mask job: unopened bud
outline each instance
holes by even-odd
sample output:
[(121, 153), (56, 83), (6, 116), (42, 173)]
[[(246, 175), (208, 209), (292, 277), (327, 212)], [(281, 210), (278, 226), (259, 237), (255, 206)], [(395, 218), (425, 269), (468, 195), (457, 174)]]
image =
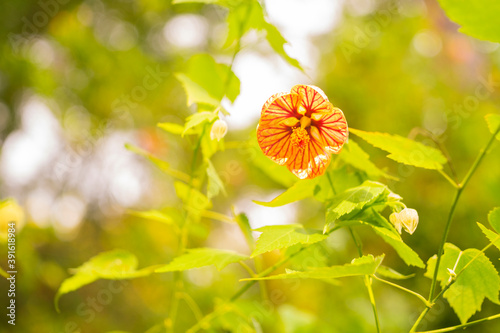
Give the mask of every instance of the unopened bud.
[(224, 121), (219, 119), (217, 120), (216, 120), (212, 126), (210, 134), (210, 137), (212, 140), (217, 139), (217, 141), (219, 141), (226, 135), (227, 131), (227, 123)]
[(390, 221), (395, 227), (400, 234), (402, 228), (411, 235), (416, 230), (419, 220), (418, 214), (416, 210), (409, 208), (404, 208), (401, 212), (397, 213), (395, 212), (390, 215)]

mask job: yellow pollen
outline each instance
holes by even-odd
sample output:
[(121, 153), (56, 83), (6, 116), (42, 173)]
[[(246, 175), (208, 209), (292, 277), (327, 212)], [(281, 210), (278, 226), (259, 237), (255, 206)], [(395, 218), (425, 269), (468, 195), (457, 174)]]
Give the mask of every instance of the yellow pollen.
[(303, 128), (299, 127), (296, 127), (291, 130), (293, 131), (290, 138), (292, 144), (300, 149), (302, 149), (309, 143), (310, 139), (308, 132)]

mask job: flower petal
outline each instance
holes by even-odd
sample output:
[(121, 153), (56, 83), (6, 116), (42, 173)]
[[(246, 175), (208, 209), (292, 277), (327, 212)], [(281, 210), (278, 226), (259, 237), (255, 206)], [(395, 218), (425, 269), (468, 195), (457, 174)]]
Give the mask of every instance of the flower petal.
[(291, 118), (296, 119), (296, 111), (300, 97), (295, 94), (285, 94), (276, 98), (270, 103), (262, 114), (257, 131), (257, 139), (260, 147), (264, 154), (280, 165), (285, 164), (292, 154), (293, 149), (290, 138), (293, 129), (288, 124), (296, 121), (290, 121)]
[(325, 171), (330, 161), (330, 155), (326, 152), (319, 142), (318, 142), (312, 138), (309, 143), (304, 149), (293, 147), (292, 154), (286, 164), (287, 168), (299, 178), (302, 179), (310, 178), (311, 179), (323, 174)]
[(309, 115), (314, 112), (318, 112), (320, 113), (325, 112), (327, 113), (332, 112), (333, 106), (328, 100), (328, 99), (324, 93), (320, 88), (314, 86), (304, 85), (297, 85), (292, 88), (291, 93), (297, 94), (301, 96), (301, 104), (299, 108), (299, 113)]
[[(311, 127), (311, 135), (315, 140), (320, 142), (327, 151), (331, 153), (339, 153), (343, 145), (347, 141), (348, 131), (347, 123), (342, 111), (338, 108), (334, 108), (332, 113), (324, 114), (320, 119), (315, 121), (314, 126)], [(316, 130), (312, 128), (318, 128)]]
[(278, 98), (285, 95), (289, 94), (290, 93), (283, 92), (282, 93), (278, 93), (271, 96), (265, 103), (262, 108), (261, 115), (267, 109), (272, 102)]

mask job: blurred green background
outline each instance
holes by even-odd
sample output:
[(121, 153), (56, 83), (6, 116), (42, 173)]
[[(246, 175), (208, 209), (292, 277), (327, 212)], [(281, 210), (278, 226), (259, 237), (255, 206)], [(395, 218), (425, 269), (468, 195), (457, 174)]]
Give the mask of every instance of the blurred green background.
[[(174, 75), (193, 54), (209, 53), (219, 62), (230, 63), (233, 52), (223, 47), (226, 34), (225, 10), (219, 6), (190, 4), (172, 5), (167, 0), (73, 1), (63, 0), (3, 1), (0, 14), (0, 188), (1, 198), (14, 197), (24, 209), (24, 221), (17, 234), (18, 275), (17, 324), (13, 331), (2, 318), (0, 329), (15, 332), (143, 332), (165, 321), (173, 288), (170, 273), (113, 284), (101, 280), (60, 298), (61, 313), (56, 313), (52, 300), (61, 282), (70, 275), (68, 271), (100, 252), (122, 247), (137, 255), (141, 267), (171, 261), (178, 243), (168, 226), (128, 215), (125, 210), (180, 206), (170, 178), (123, 146), (130, 142), (164, 159), (180, 171), (189, 169), (191, 161), (190, 143), (155, 127), (158, 122), (182, 123), (196, 109), (186, 106), (186, 95)], [(261, 33), (249, 33), (245, 37), (232, 69), (241, 81), (241, 94), (233, 104), (227, 101), (229, 131), (225, 141), (244, 141), (255, 132), (261, 107), (268, 97), (300, 83), (321, 86), (334, 105), (343, 110), (350, 127), (414, 137), (429, 142), (429, 133), (447, 149), (460, 179), (490, 135), (483, 118), (486, 113), (498, 112), (500, 84), (500, 52), (497, 44), (480, 41), (457, 32), (457, 26), (447, 19), (437, 2), (417, 0), (391, 1), (263, 0), (269, 19), (290, 43), (285, 49), (307, 69), (302, 73), (274, 54)], [(268, 282), (271, 301), (263, 304), (255, 286), (240, 301), (261, 318), (264, 332), (374, 332), (371, 307), (361, 279), (348, 279), (340, 287), (317, 281)], [(284, 189), (255, 166), (253, 157), (261, 151), (246, 148), (219, 152), (213, 161), (229, 193), (214, 200), (214, 210), (230, 215), (231, 206), (247, 214), (253, 227), (272, 224), (299, 223), (322, 229), (325, 210), (313, 199), (273, 209), (255, 205), (252, 200), (270, 200)], [(417, 232), (403, 237), (425, 261), (436, 252), (454, 191), (436, 172), (405, 167), (385, 158), (385, 153), (360, 143), (378, 165), (400, 180), (383, 180), (421, 215)], [(474, 222), (485, 222), (488, 211), (500, 203), (499, 153), (495, 150), (485, 160), (461, 199), (449, 240), (461, 248), (481, 248), (488, 243)], [(217, 299), (228, 299), (248, 274), (236, 264), (220, 272), (208, 267), (184, 273), (186, 288), (204, 313), (209, 313)], [(395, 289), (374, 282), (383, 332), (407, 331), (422, 309), (421, 303)], [(346, 232), (339, 231), (292, 262), (290, 268), (349, 262), (356, 251)], [(236, 226), (204, 219), (192, 236), (190, 245), (224, 248), (249, 253)], [(421, 270), (406, 267), (390, 248), (372, 233), (361, 230), (366, 253), (387, 253), (385, 263), (404, 273), (418, 274), (402, 284), (426, 295), (430, 284)], [(444, 300), (426, 318), (420, 329), (438, 328), (460, 323)], [(182, 301), (176, 330), (183, 333), (196, 319)], [(469, 332), (499, 332), (499, 321), (469, 328)], [(486, 300), (482, 312), (471, 320), (498, 313), (498, 307)], [(111, 298), (93, 308), (92, 300), (105, 294)], [(276, 262), (279, 252), (263, 256), (267, 265)], [(495, 249), (486, 253), (499, 268)], [(5, 259), (6, 246), (1, 245), (0, 254)], [(1, 294), (2, 307), (7, 304), (6, 295)]]

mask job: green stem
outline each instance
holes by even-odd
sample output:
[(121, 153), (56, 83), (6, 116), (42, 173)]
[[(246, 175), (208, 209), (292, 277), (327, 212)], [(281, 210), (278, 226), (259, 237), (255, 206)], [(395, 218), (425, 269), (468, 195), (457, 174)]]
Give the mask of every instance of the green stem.
[(375, 275), (372, 275), (372, 277), (379, 281), (392, 286), (399, 289), (404, 291), (415, 296), (421, 300), (426, 306), (429, 305), (427, 299), (418, 293), (415, 292), (402, 286), (397, 284), (383, 279)]
[(467, 323), (459, 325), (449, 327), (435, 330), (419, 332), (420, 333), (436, 333), (449, 332), (457, 330), (466, 328), (470, 326), (478, 324), (485, 321), (488, 321), (500, 318), (500, 314), (497, 314), (492, 316), (481, 319)]
[[(369, 275), (365, 275), (364, 278), (364, 282), (367, 289), (374, 316), (377, 332), (380, 333), (380, 326), (376, 304), (374, 294), (373, 295), (372, 283), (371, 279)], [(349, 231), (358, 251), (360, 257), (364, 256), (363, 255), (362, 249), (362, 245), (356, 236), (354, 231), (353, 231), (351, 227), (348, 227)]]
[(441, 169), (436, 170), (451, 184), (454, 188), (458, 188), (459, 186), (450, 176)]
[[(493, 134), (483, 149), (481, 149), (478, 155), (470, 168), (466, 174), (462, 182), (458, 184), (457, 188), (448, 217), (442, 239), (438, 250), (436, 264), (434, 270), (433, 278), (431, 283), (431, 287), (428, 299), (429, 304), (433, 304), (433, 300), (438, 299), (433, 297), (437, 284), (437, 277), (442, 255), (444, 251), (444, 246), (447, 240), (453, 218), (458, 202), (463, 191), (467, 185), (494, 141), (496, 136), (500, 131), (500, 126)], [(429, 311), (431, 307), (427, 306), (422, 312), (414, 324), (409, 333), (415, 332), (418, 326), (425, 316)], [(443, 290), (439, 295), (443, 294)]]

